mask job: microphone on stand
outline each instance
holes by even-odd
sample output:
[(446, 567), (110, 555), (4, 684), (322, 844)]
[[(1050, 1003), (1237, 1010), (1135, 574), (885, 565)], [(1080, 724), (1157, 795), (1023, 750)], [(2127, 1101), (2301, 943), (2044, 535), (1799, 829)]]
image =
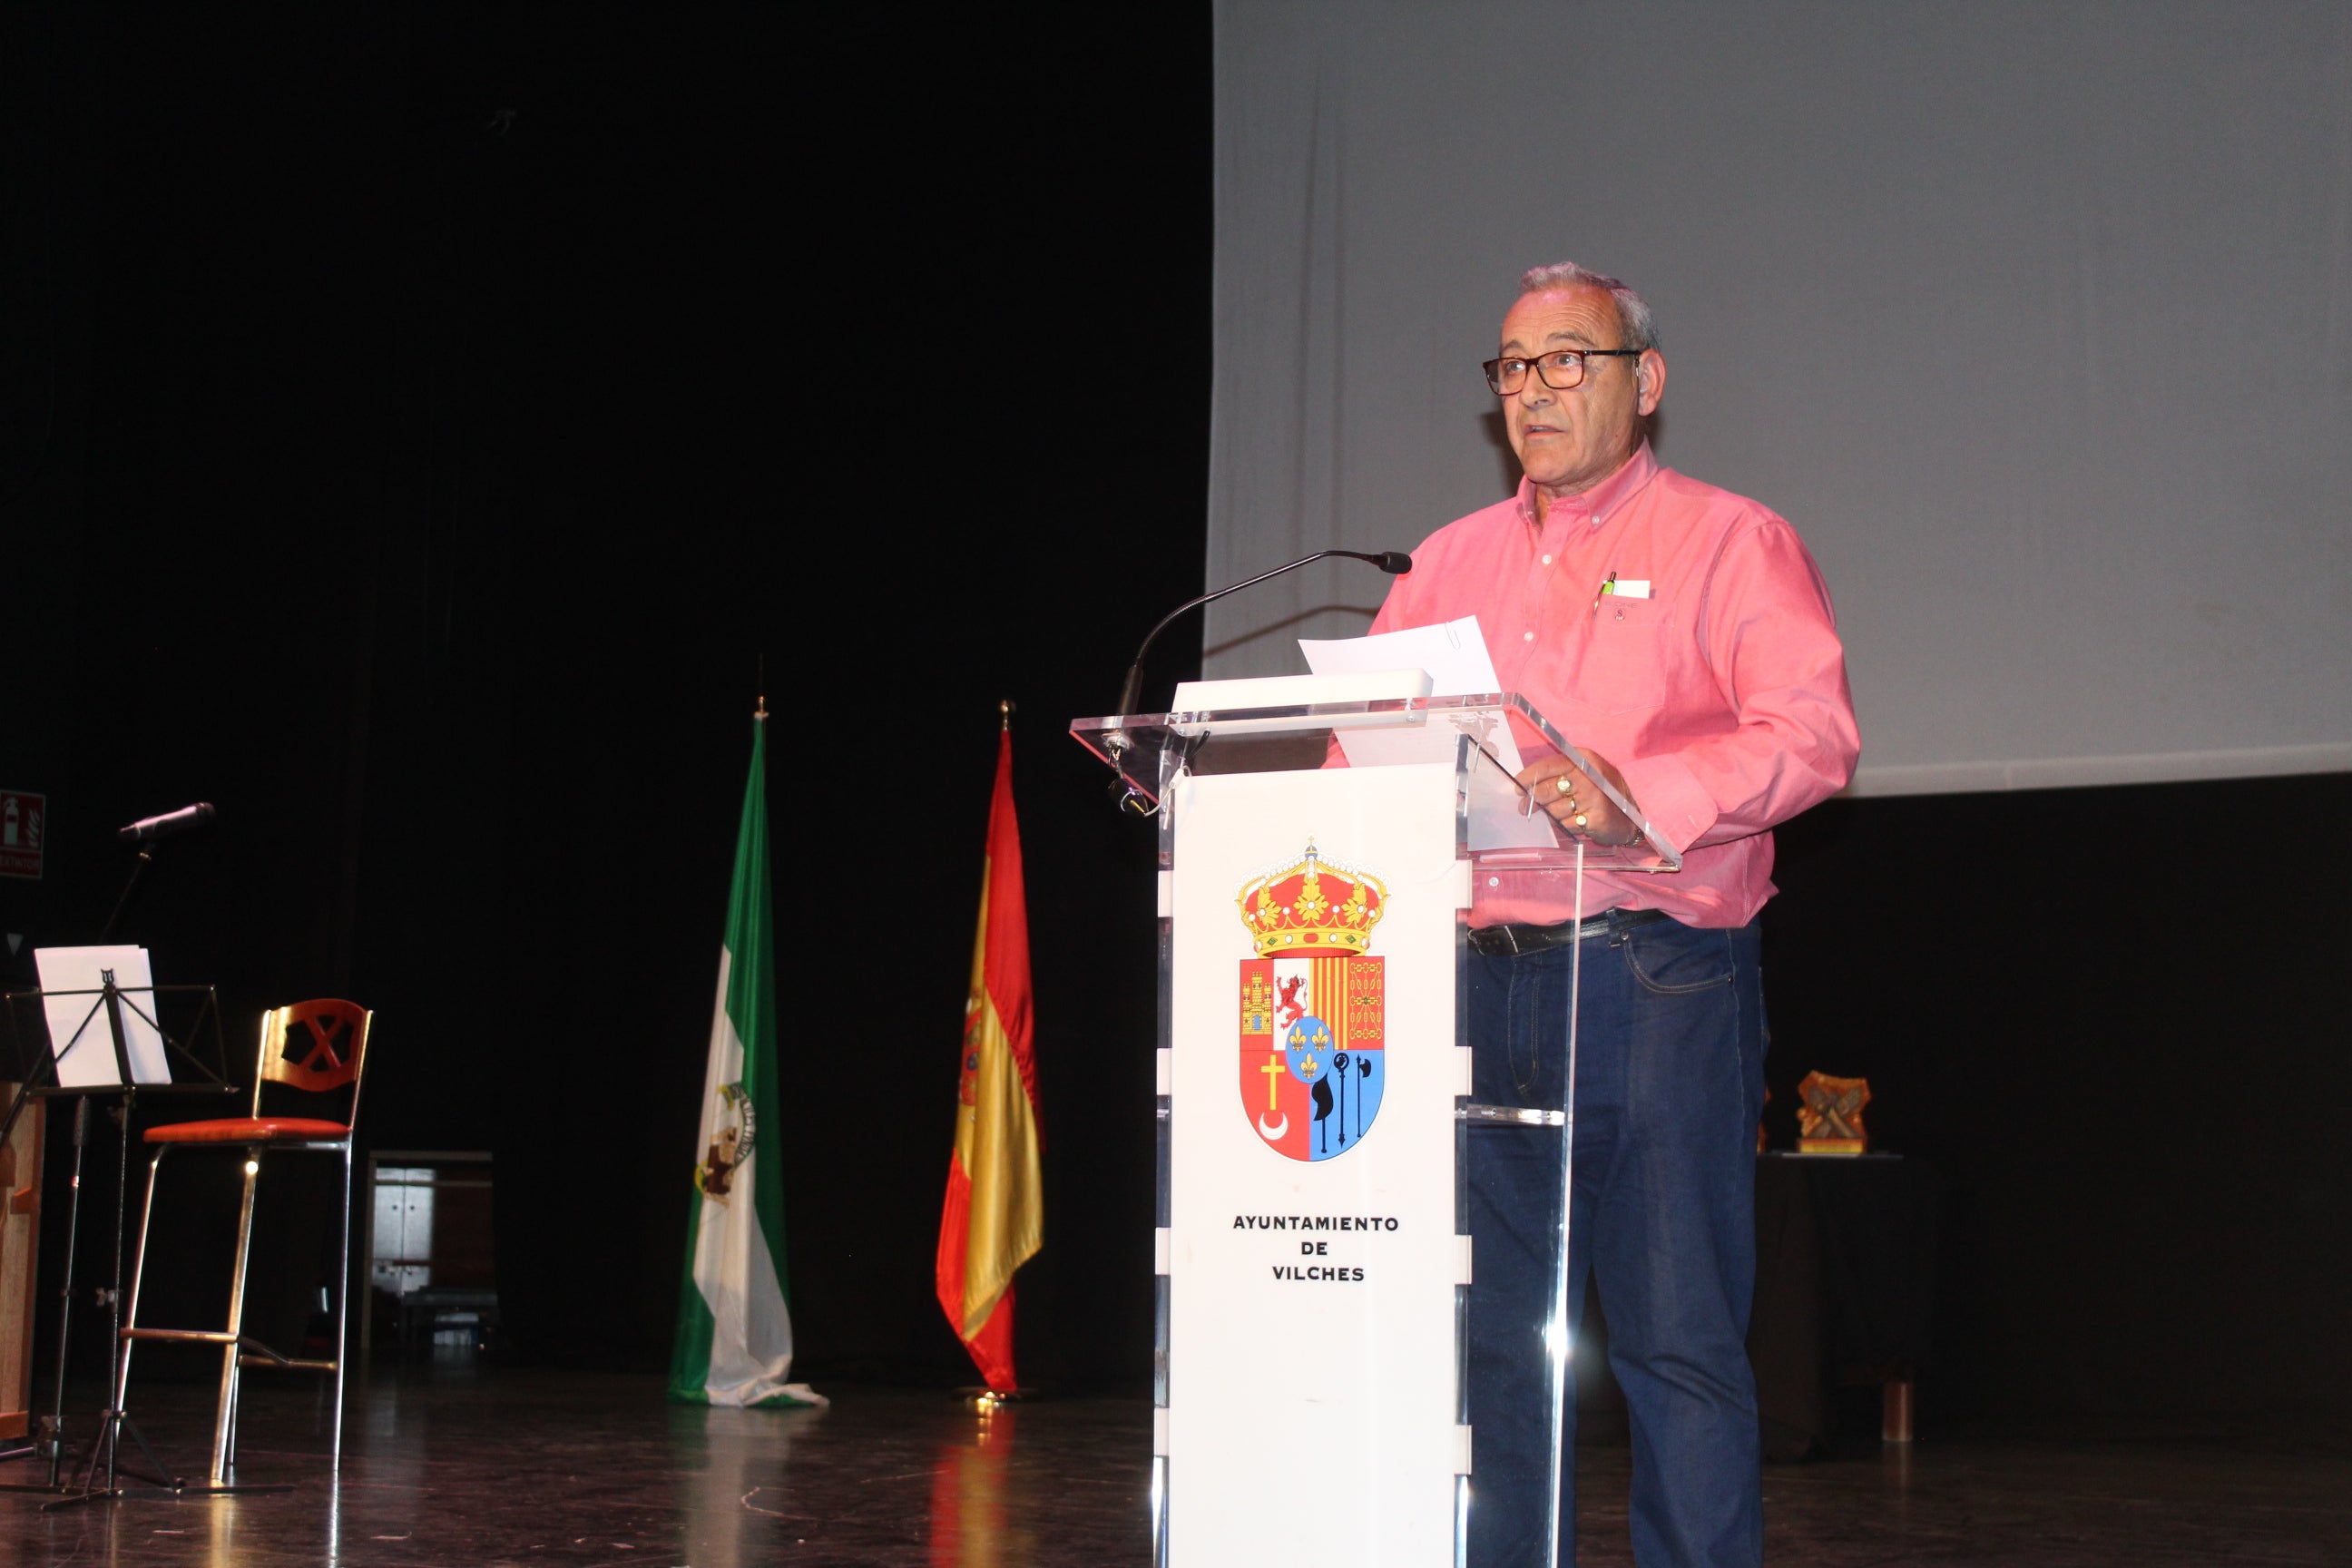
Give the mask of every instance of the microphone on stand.
[(190, 830), (209, 823), (216, 816), (216, 809), (212, 804), (200, 802), (173, 811), (141, 819), (117, 830), (118, 839), (125, 843), (146, 843)]
[(118, 839), (124, 843), (142, 846), (130, 877), (100, 937), (101, 945), (110, 940), (124, 911), (130, 906), (150, 865), (156, 858), (152, 845), (159, 840), (208, 825), (217, 814), (212, 804), (201, 802), (170, 812), (141, 819), (117, 830)]
[[(1392, 576), (1407, 574), (1413, 568), (1411, 554), (1397, 551), (1369, 552), (1328, 548), (1250, 578), (1190, 599), (1165, 615), (1147, 634), (1128, 670), (1113, 714), (1123, 717), (1130, 712), (1139, 696), (1146, 657), (1158, 636), (1181, 615), (1217, 599), (1326, 558), (1344, 557), (1370, 563)], [(1106, 735), (1106, 744), (1115, 758), (1124, 753), (1132, 743), (1123, 731)]]

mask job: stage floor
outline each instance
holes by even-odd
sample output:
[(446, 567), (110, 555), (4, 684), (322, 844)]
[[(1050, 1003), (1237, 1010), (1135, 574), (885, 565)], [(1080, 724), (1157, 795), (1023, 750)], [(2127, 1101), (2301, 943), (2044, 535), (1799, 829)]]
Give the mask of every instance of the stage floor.
[[(204, 1564), (208, 1568), (478, 1568), (536, 1564), (740, 1568), (777, 1564), (932, 1568), (1145, 1568), (1150, 1410), (1135, 1400), (1046, 1399), (981, 1415), (942, 1394), (842, 1384), (826, 1411), (742, 1412), (670, 1405), (653, 1378), (467, 1368), (458, 1364), (355, 1385), (341, 1487), (328, 1484), (321, 1399), (290, 1381), (249, 1377), (243, 1479), (295, 1482), (292, 1493), (199, 1500), (123, 1500), (42, 1514), (39, 1497), (0, 1493), (0, 1561), (30, 1568)], [(1980, 1564), (2003, 1568), (2352, 1562), (2352, 1456), (2276, 1438), (2255, 1443), (2209, 1429), (2139, 1427), (1926, 1442), (1904, 1455), (1767, 1468), (1768, 1560), (1777, 1564)], [(1580, 1561), (1589, 1568), (1631, 1563), (1624, 1534), (1628, 1451), (1592, 1446), (1580, 1451)], [(146, 1435), (175, 1469), (201, 1473), (209, 1436), (209, 1389), (152, 1384), (133, 1396)], [(37, 1479), (22, 1460), (0, 1466), (0, 1480)]]

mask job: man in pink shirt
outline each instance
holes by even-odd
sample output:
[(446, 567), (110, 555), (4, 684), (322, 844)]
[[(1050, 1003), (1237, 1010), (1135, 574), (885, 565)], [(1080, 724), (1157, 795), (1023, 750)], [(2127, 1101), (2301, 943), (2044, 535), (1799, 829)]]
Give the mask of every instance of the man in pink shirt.
[[(1752, 1137), (1761, 1108), (1765, 1037), (1756, 915), (1771, 893), (1772, 827), (1843, 787), (1859, 752), (1841, 647), (1823, 581), (1793, 529), (1766, 507), (1662, 468), (1643, 436), (1667, 374), (1649, 307), (1619, 281), (1564, 263), (1528, 272), (1486, 371), (1525, 476), (1514, 498), (1449, 524), (1419, 546), (1373, 625), (1375, 633), (1477, 616), (1504, 689), (1526, 694), (1637, 809), (1630, 817), (1564, 759), (1537, 762), (1519, 775), (1565, 834), (1614, 846), (1645, 838), (1682, 852), (1680, 872), (1588, 874), (1580, 926), (1568, 873), (1478, 867), (1468, 986), (1478, 1101), (1557, 1110), (1566, 1100), (1569, 967), (1582, 949), (1570, 1302), (1580, 1310), (1589, 1272), (1597, 1281), (1634, 1437), (1632, 1542), (1643, 1565), (1759, 1563), (1761, 1509), (1754, 1383), (1743, 1347), (1754, 1277)], [(1479, 1124), (1470, 1152), (1475, 1266), (1471, 1304), (1474, 1568), (1544, 1563), (1551, 1414), (1540, 1399), (1559, 1226), (1559, 1133)], [(1573, 1529), (1564, 1519), (1559, 1563), (1573, 1563)], [(1572, 1453), (1560, 1483), (1572, 1509)]]

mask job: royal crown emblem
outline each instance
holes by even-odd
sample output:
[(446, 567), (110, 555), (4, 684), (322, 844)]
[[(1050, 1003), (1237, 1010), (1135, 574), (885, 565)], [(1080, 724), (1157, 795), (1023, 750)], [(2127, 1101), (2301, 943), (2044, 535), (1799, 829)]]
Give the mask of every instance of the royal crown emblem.
[(1247, 883), (1236, 900), (1259, 957), (1240, 961), (1238, 1081), (1243, 1110), (1267, 1146), (1292, 1160), (1315, 1162), (1334, 1158), (1360, 1144), (1377, 1115), (1386, 1086), (1384, 960), (1366, 955), (1370, 934), (1382, 915), (1387, 890), (1378, 877), (1324, 859), (1310, 841), (1302, 858)]
[(1378, 877), (1321, 858), (1311, 839), (1301, 858), (1245, 884), (1236, 902), (1260, 957), (1297, 954), (1359, 955), (1369, 949), (1370, 931), (1381, 918), (1388, 890)]

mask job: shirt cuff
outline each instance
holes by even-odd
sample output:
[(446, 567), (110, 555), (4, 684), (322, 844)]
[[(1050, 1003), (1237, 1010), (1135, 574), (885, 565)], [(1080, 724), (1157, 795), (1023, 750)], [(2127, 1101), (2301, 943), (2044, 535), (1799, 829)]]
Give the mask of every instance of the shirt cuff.
[(1619, 765), (1654, 836), (1663, 836), (1677, 852), (1685, 854), (1715, 826), (1720, 813), (1717, 803), (1680, 756), (1670, 753)]

